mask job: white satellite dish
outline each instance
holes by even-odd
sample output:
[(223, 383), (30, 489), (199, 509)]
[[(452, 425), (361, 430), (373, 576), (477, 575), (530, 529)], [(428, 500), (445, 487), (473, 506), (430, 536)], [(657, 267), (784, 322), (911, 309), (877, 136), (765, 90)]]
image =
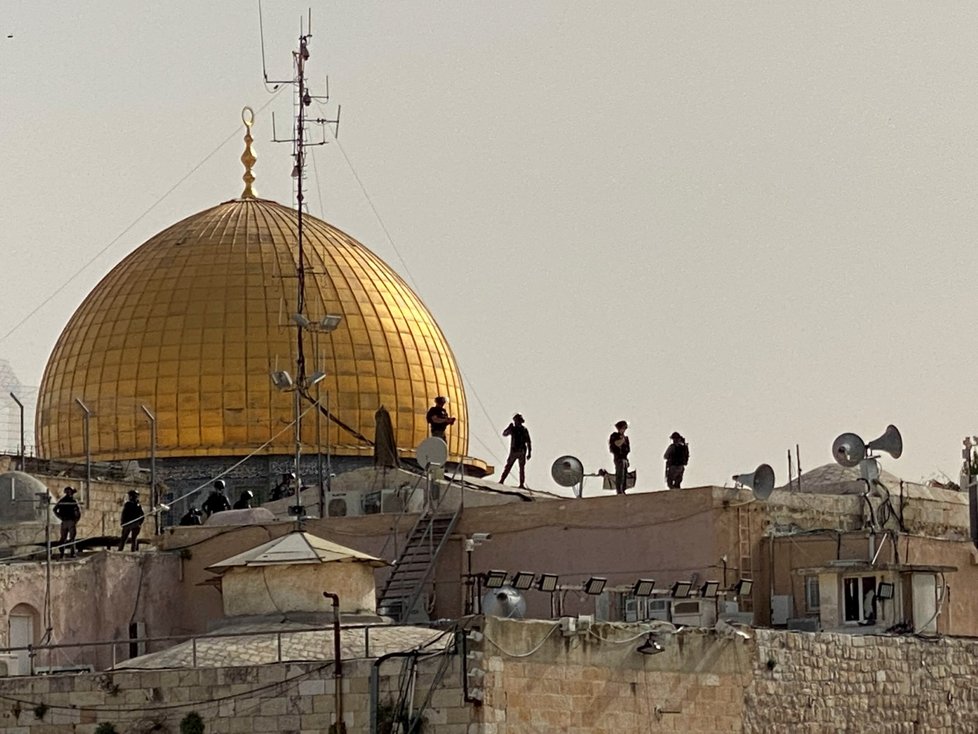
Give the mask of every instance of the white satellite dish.
[(746, 474), (734, 475), (732, 478), (736, 483), (750, 487), (756, 499), (761, 500), (767, 500), (775, 487), (775, 476), (773, 468), (769, 465), (765, 463), (758, 466), (753, 473)]
[(561, 486), (574, 488), (575, 497), (581, 497), (583, 489), (584, 468), (582, 462), (574, 456), (568, 455), (560, 457), (553, 462), (551, 469), (551, 473), (552, 477), (557, 484)]
[(432, 465), (444, 466), (448, 456), (448, 448), (446, 443), (443, 439), (433, 436), (423, 440), (417, 447), (416, 452), (416, 458), (419, 465), (425, 470)]
[(514, 619), (523, 619), (526, 611), (526, 603), (524, 597), (512, 587), (506, 586), (489, 590), (483, 597), (481, 601), (482, 614)]

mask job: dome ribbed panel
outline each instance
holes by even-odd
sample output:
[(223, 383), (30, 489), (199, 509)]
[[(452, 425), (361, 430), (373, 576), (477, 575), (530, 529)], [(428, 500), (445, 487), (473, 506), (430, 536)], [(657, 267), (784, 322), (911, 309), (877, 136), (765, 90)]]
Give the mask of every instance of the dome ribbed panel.
[[(79, 398), (91, 409), (91, 451), (97, 461), (148, 457), (151, 435), (142, 405), (157, 415), (158, 457), (235, 456), (245, 455), (272, 439), (266, 453), (292, 454), (293, 396), (274, 390), (268, 375), (273, 368), (295, 373), (296, 331), (289, 317), (296, 311), (297, 230), (294, 210), (265, 200), (245, 199), (225, 203), (190, 217), (159, 233), (119, 263), (93, 290), (69, 320), (48, 361), (38, 398), (37, 435), (43, 457), (81, 460), (85, 455), (82, 414), (74, 399)], [(411, 450), (428, 435), (424, 415), (436, 395), (445, 395), (458, 421), (448, 436), (452, 454), (468, 455), (467, 406), (458, 369), (446, 339), (423, 303), (397, 274), (363, 245), (326, 223), (308, 215), (304, 219), (304, 250), (306, 257), (306, 314), (313, 322), (330, 313), (344, 317), (333, 334), (304, 335), (307, 374), (321, 368), (329, 376), (319, 385), (320, 397), (337, 418), (372, 440), (375, 412), (381, 404), (390, 411), (399, 449)], [(368, 455), (373, 450), (325, 418), (320, 423), (321, 439), (336, 455)], [(304, 451), (315, 450), (317, 421), (313, 410), (303, 422)]]

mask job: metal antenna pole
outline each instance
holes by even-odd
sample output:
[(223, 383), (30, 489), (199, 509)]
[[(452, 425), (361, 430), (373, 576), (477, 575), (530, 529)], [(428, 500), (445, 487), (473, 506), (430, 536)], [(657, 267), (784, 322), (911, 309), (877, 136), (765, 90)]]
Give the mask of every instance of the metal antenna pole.
[(155, 521), (155, 532), (158, 536), (161, 532), (160, 516), (158, 509), (159, 500), (157, 487), (156, 470), (157, 430), (156, 417), (144, 404), (140, 407), (149, 420), (151, 437), (150, 471), (151, 475), (150, 503), (153, 510)]
[(87, 508), (90, 502), (90, 495), (92, 468), (90, 442), (90, 420), (91, 412), (88, 407), (84, 404), (80, 398), (75, 398), (76, 404), (81, 408), (84, 413), (83, 424), (84, 448), (86, 459), (86, 474), (84, 503)]
[(12, 391), (9, 395), (19, 407), (20, 415), (20, 441), (18, 466), (20, 471), (25, 471), (26, 464), (25, 461), (25, 435), (24, 412), (24, 405)]

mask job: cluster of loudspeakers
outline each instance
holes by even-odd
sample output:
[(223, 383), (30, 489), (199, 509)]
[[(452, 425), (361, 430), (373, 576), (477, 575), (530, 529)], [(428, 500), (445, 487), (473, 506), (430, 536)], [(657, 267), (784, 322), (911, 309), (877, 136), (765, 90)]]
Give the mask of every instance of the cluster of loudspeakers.
[[(832, 453), (835, 461), (844, 467), (855, 467), (868, 458), (872, 458), (872, 451), (881, 451), (889, 454), (895, 459), (901, 458), (903, 447), (902, 434), (892, 423), (878, 438), (866, 443), (857, 434), (849, 432), (842, 434), (835, 439), (832, 446)], [(740, 485), (750, 487), (756, 499), (767, 500), (773, 491), (776, 481), (774, 470), (769, 464), (764, 463), (759, 465), (753, 472), (731, 476), (733, 481)], [(574, 456), (562, 456), (555, 461), (551, 469), (552, 476), (557, 483), (564, 487), (580, 486), (585, 475), (583, 464)], [(582, 494), (578, 488), (575, 493), (579, 498)]]
[(844, 467), (857, 467), (865, 458), (871, 458), (870, 451), (881, 451), (890, 454), (894, 459), (898, 459), (902, 455), (903, 445), (902, 437), (899, 430), (891, 423), (880, 437), (866, 444), (857, 434), (849, 432), (842, 434), (835, 439), (832, 446), (832, 453), (836, 462)]

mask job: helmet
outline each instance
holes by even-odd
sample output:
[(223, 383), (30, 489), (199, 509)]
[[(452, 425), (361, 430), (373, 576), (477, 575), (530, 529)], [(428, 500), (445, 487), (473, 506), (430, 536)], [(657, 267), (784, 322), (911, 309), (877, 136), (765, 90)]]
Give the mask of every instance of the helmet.
[(252, 499), (254, 496), (253, 492), (249, 490), (246, 490), (242, 493), (242, 497), (249, 498), (247, 499)]
[(226, 485), (225, 481), (222, 479), (218, 479), (214, 481), (213, 485), (216, 490), (222, 491), (225, 489)]

